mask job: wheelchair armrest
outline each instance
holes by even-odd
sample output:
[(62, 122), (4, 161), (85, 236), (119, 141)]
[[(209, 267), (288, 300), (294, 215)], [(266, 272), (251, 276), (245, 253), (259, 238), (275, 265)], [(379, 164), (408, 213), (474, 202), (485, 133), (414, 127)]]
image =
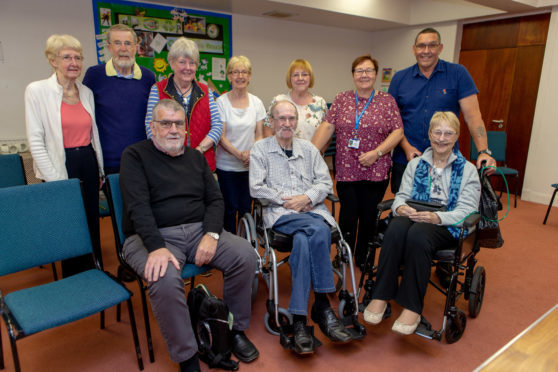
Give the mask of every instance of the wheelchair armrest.
[(481, 217), (479, 213), (473, 213), (466, 217), (466, 218), (463, 223), (463, 226), (467, 228), (475, 227), (478, 223), (479, 222)]
[(339, 201), (339, 200), (338, 196), (337, 196), (333, 194), (328, 194), (326, 198), (327, 199), (334, 203), (340, 202)]
[(391, 207), (394, 201), (394, 199), (388, 199), (390, 200), (386, 200), (379, 203), (377, 207), (378, 208), (378, 212), (382, 212), (391, 209)]

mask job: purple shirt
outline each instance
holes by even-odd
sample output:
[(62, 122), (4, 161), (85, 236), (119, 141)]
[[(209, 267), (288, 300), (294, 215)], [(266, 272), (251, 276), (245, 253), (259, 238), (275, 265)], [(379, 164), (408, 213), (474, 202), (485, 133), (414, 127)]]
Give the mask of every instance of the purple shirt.
[[(355, 95), (353, 90), (339, 93), (335, 98), (325, 120), (335, 126), (336, 136), (336, 181), (358, 181), (362, 180), (375, 181), (382, 181), (388, 179), (390, 169), (392, 162), (390, 153), (385, 154), (369, 167), (362, 167), (358, 161), (360, 154), (376, 149), (393, 131), (402, 127), (402, 122), (399, 110), (393, 97), (385, 92), (378, 92), (371, 102), (361, 118), (358, 131), (355, 127)], [(361, 113), (366, 104), (367, 98), (358, 97), (358, 112)], [(350, 139), (360, 139), (360, 144), (358, 149), (348, 147)]]

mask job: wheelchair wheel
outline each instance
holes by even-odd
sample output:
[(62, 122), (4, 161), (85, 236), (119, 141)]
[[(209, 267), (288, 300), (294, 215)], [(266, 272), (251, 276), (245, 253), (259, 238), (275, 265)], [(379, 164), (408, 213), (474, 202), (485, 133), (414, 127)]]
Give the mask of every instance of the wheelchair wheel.
[(243, 218), (238, 221), (237, 235), (249, 241), (253, 245), (255, 238), (254, 224), (252, 216), (247, 212), (243, 217)]
[(456, 343), (462, 336), (466, 326), (466, 322), (467, 318), (465, 313), (461, 310), (457, 310), (456, 314), (452, 316), (448, 317), (446, 326), (445, 335), (446, 340), (448, 344)]
[(475, 269), (471, 283), (468, 305), (469, 314), (472, 318), (476, 318), (480, 312), (482, 305), (486, 280), (486, 272), (482, 266), (480, 266)]
[[(268, 332), (276, 336), (280, 335), (280, 330), (279, 325), (276, 324), (274, 315), (266, 311), (264, 318), (265, 326)], [(279, 314), (279, 321), (281, 324), (288, 325), (286, 324), (292, 325), (293, 323), (292, 315), (285, 309), (282, 308), (278, 308)]]

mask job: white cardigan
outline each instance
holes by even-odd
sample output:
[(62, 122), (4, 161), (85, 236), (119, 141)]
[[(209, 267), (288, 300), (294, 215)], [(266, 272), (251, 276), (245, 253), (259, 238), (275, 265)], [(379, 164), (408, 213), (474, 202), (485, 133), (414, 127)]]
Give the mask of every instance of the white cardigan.
[[(56, 72), (50, 78), (30, 83), (25, 90), (25, 108), (27, 137), (34, 162), (33, 166), (37, 178), (49, 181), (68, 179), (65, 163), (65, 156), (61, 120), (61, 109), (63, 94), (63, 88), (57, 81)], [(81, 83), (76, 81), (81, 103), (92, 119), (91, 143), (95, 151), (99, 167), (99, 177), (104, 176), (102, 152), (94, 112), (94, 99), (92, 91)]]

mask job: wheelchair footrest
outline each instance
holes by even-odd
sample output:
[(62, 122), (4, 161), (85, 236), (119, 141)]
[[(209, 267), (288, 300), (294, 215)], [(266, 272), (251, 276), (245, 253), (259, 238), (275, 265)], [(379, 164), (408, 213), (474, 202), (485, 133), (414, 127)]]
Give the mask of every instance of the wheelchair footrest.
[[(294, 343), (293, 328), (291, 324), (287, 326), (281, 326), (280, 343), (285, 349), (292, 350), (294, 349)], [(314, 326), (306, 326), (309, 332), (312, 336), (314, 345), (314, 350), (323, 345), (314, 335)]]
[(351, 336), (353, 340), (358, 340), (363, 339), (366, 334), (366, 329), (363, 325), (359, 323), (357, 316), (353, 315), (354, 316), (344, 317), (340, 319), (344, 326)]
[(427, 319), (422, 316), (421, 317), (421, 321), (414, 333), (415, 334), (422, 337), (430, 339), (435, 340), (441, 341), (441, 332), (432, 329), (432, 326)]

